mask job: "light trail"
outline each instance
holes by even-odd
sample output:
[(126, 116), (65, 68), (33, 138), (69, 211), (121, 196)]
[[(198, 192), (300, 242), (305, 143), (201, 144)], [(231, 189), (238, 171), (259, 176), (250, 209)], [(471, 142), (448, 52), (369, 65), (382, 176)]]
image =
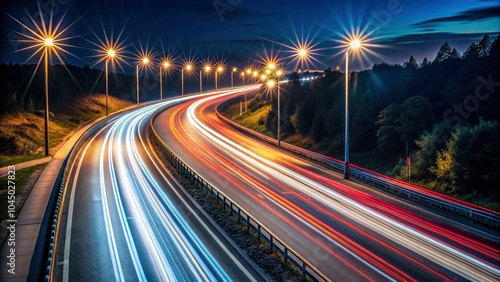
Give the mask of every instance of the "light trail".
[[(490, 243), (486, 244), (457, 230), (451, 230), (396, 205), (381, 200), (328, 177), (331, 173), (322, 168), (280, 152), (235, 132), (214, 117), (213, 112), (214, 105), (231, 96), (228, 92), (203, 98), (175, 108), (170, 116), (168, 124), (176, 141), (183, 145), (183, 149), (192, 154), (206, 171), (216, 171), (225, 182), (245, 195), (258, 206), (281, 219), (283, 223), (293, 227), (302, 236), (314, 241), (310, 235), (311, 231), (327, 238), (335, 244), (342, 247), (364, 264), (370, 265), (387, 279), (391, 277), (398, 280), (415, 280), (402, 269), (403, 262), (395, 261), (393, 256), (381, 255), (373, 249), (375, 245), (411, 264), (415, 269), (424, 270), (428, 277), (452, 281), (457, 275), (470, 280), (494, 281), (500, 279), (500, 273), (498, 269), (499, 251)], [(331, 226), (340, 223), (373, 243), (356, 241)], [(298, 202), (285, 195), (304, 195), (303, 199)], [(301, 230), (295, 221), (307, 226), (307, 230)], [(355, 272), (357, 267), (345, 261), (345, 264)], [(271, 204), (265, 203), (258, 195), (263, 195)]]
[[(80, 173), (89, 148), (97, 148), (98, 177), (97, 186), (99, 192), (94, 194), (94, 200), (99, 199), (100, 213), (104, 224), (102, 228), (106, 238), (111, 270), (116, 281), (135, 279), (139, 280), (174, 281), (187, 279), (193, 281), (228, 281), (232, 279), (191, 227), (177, 207), (168, 196), (147, 163), (154, 159), (145, 149), (147, 145), (142, 137), (154, 111), (164, 106), (183, 102), (196, 97), (189, 96), (144, 106), (121, 115), (100, 130), (90, 139), (81, 152), (75, 172), (70, 198), (71, 202), (68, 208), (71, 216), (67, 221), (66, 235), (64, 251), (63, 281), (71, 280), (71, 269), (77, 265), (69, 264), (75, 254), (69, 252), (71, 245), (80, 243), (71, 239), (73, 223), (75, 194), (78, 184), (85, 176)], [(218, 91), (200, 95), (200, 97), (225, 92)], [(255, 281), (247, 270), (242, 271), (248, 275), (248, 279)], [(230, 252), (226, 247), (225, 252)]]

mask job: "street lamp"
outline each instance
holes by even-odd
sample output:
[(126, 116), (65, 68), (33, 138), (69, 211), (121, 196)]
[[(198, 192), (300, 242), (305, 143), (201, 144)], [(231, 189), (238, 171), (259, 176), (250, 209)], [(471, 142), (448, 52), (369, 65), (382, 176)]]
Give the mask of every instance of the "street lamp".
[[(202, 92), (202, 72), (201, 68), (199, 73), (200, 85), (200, 92)], [(208, 72), (206, 73), (210, 72), (211, 68), (209, 65), (206, 65), (204, 68), (205, 72)]]
[(242, 85), (245, 85), (245, 72), (241, 72), (242, 81)]
[(160, 67), (160, 75), (159, 73), (160, 79), (160, 102), (162, 99), (162, 90), (163, 86), (162, 77), (163, 79), (162, 69), (165, 69), (166, 72), (171, 65), (170, 62), (165, 60)]
[(145, 66), (148, 64), (149, 64), (150, 60), (148, 57), (144, 57), (140, 60), (142, 61), (136, 66), (136, 80), (137, 84), (136, 95), (137, 104), (139, 104), (139, 94), (140, 90), (139, 81), (139, 67), (141, 63), (144, 67)]
[(252, 76), (253, 74), (254, 80), (255, 78), (257, 82), (258, 80), (258, 71), (253, 71)]
[(109, 49), (107, 52), (107, 54), (105, 64), (105, 74), (106, 92), (106, 116), (108, 116), (108, 89), (109, 85), (108, 76), (108, 61), (114, 59), (116, 52), (114, 49)]
[(218, 73), (223, 71), (223, 67), (221, 66), (220, 66), (216, 69), (215, 76), (215, 88), (217, 91), (218, 87)]
[(298, 50), (298, 55), (299, 59), (303, 59), (307, 58), (308, 54), (307, 49), (303, 48), (302, 48)]
[(181, 95), (184, 95), (184, 69), (188, 70), (186, 71), (191, 71), (193, 67), (192, 64), (188, 63), (185, 67), (182, 68), (181, 75), (181, 89), (182, 87)]
[(234, 87), (233, 74), (233, 73), (237, 71), (237, 68), (233, 67), (231, 74), (231, 87)]
[(348, 62), (348, 58), (349, 50), (351, 49), (355, 50), (361, 47), (362, 43), (359, 39), (354, 39), (350, 41), (350, 42), (345, 54), (346, 58), (345, 81), (345, 159), (344, 178), (348, 180), (350, 176), (349, 165), (349, 118), (348, 89), (349, 79)]
[(266, 77), (270, 76), (272, 78), (271, 79), (267, 81), (267, 85), (271, 90), (276, 85), (277, 89), (277, 93), (278, 99), (277, 97), (278, 109), (278, 122), (277, 129), (278, 149), (282, 148), (281, 147), (281, 120), (280, 97), (280, 79), (283, 74), (283, 70), (277, 68), (277, 65), (272, 62), (267, 65), (267, 68), (266, 73), (268, 73), (268, 75), (262, 74), (261, 77), (263, 80), (267, 78)]
[(48, 37), (44, 39), (44, 43), (45, 49), (44, 47), (45, 65), (45, 156), (49, 156), (49, 104), (48, 81), (48, 74), (49, 54), (51, 49), (54, 45), (53, 39), (50, 37)]

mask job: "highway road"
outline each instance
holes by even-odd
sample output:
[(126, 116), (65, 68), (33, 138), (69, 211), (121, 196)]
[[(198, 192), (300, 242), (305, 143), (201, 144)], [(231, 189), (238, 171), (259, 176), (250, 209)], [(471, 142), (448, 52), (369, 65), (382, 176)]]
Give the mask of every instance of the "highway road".
[(240, 87), (238, 93), (227, 92), (191, 100), (168, 109), (157, 117), (154, 124), (156, 131), (175, 153), (191, 167), (245, 209), (331, 279), (337, 281), (500, 281), (500, 255), (498, 234), (491, 234), (475, 228), (473, 224), (466, 224), (453, 220), (451, 215), (434, 212), (361, 184), (344, 180), (341, 175), (324, 166), (302, 158), (236, 131), (216, 117), (215, 109), (223, 100), (256, 90), (257, 86)]
[(194, 204), (154, 153), (149, 142), (148, 133), (152, 112), (163, 106), (194, 98), (187, 96), (180, 98), (145, 105), (109, 118), (99, 130), (93, 134), (79, 151), (75, 162), (70, 164), (71, 168), (64, 196), (63, 213), (59, 221), (53, 273), (54, 281), (177, 281), (229, 281), (233, 280), (264, 281), (268, 279), (241, 253), (226, 238), (219, 228), (213, 225), (207, 215)]

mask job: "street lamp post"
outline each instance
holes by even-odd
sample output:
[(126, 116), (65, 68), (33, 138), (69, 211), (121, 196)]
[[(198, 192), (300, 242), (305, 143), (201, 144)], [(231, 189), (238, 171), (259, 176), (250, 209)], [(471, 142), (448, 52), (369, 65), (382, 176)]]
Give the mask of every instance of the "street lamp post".
[[(247, 95), (246, 91), (245, 93), (245, 112), (249, 111), (248, 110)], [(242, 80), (242, 85), (245, 85), (245, 72), (241, 72)]]
[[(202, 71), (200, 68), (200, 92), (202, 92)], [(204, 68), (205, 72), (207, 72), (208, 73), (211, 69), (212, 68), (208, 65), (207, 64)]]
[[(137, 64), (136, 69), (136, 85), (137, 83), (136, 96), (137, 104), (141, 103), (140, 102), (139, 97), (140, 92), (139, 77), (139, 65), (141, 64)], [(141, 61), (141, 62), (143, 65), (147, 65), (149, 62), (149, 58), (147, 57), (143, 57)]]
[(51, 47), (52, 47), (54, 43), (52, 38), (46, 38), (44, 41), (45, 48), (44, 52), (45, 60), (44, 59), (45, 65), (44, 63), (45, 69), (45, 133), (45, 156), (49, 156), (49, 95), (48, 91), (49, 87), (48, 82), (48, 73), (49, 55), (49, 51)]
[(223, 68), (220, 66), (216, 69), (215, 74), (215, 88), (217, 91), (218, 87), (218, 72), (222, 72)]
[(184, 69), (187, 69), (185, 70), (190, 71), (192, 69), (192, 65), (190, 64), (186, 65), (186, 66), (182, 68), (181, 73), (181, 95), (184, 95)]
[(361, 42), (359, 39), (355, 39), (350, 42), (348, 49), (347, 47), (345, 57), (346, 55), (345, 81), (345, 162), (344, 175), (344, 179), (350, 179), (349, 160), (349, 109), (348, 96), (349, 74), (348, 65), (349, 49), (356, 49), (361, 46)]
[(267, 77), (268, 76), (271, 76), (271, 80), (268, 80), (267, 84), (271, 89), (275, 87), (275, 83), (277, 87), (277, 93), (278, 99), (277, 97), (278, 109), (277, 139), (278, 141), (278, 149), (282, 148), (281, 147), (281, 119), (280, 98), (280, 79), (284, 72), (280, 69), (276, 69), (277, 67), (275, 63), (268, 63), (266, 71), (267, 75), (263, 74), (262, 73), (261, 77), (264, 81)]
[(171, 64), (167, 61), (164, 61), (162, 65), (161, 67), (160, 65), (160, 75), (159, 73), (160, 79), (160, 102), (162, 99), (163, 94), (162, 96), (163, 83), (162, 78), (163, 78), (162, 69), (163, 69), (167, 70), (170, 65)]
[(233, 68), (231, 74), (231, 87), (234, 87), (234, 80), (233, 76), (234, 72), (238, 71), (237, 70), (236, 68)]
[(109, 86), (108, 75), (108, 63), (109, 59), (113, 59), (114, 58), (116, 54), (115, 50), (111, 49), (109, 49), (107, 53), (107, 57), (105, 63), (105, 75), (106, 93), (106, 116), (108, 116), (108, 95), (109, 95), (108, 91)]
[(280, 107), (280, 78), (282, 74), (282, 72), (283, 71), (279, 70), (277, 71), (276, 72), (277, 79), (277, 83), (278, 107), (278, 149), (282, 148), (281, 147), (281, 139), (280, 135), (281, 131), (281, 120), (280, 116), (281, 112)]

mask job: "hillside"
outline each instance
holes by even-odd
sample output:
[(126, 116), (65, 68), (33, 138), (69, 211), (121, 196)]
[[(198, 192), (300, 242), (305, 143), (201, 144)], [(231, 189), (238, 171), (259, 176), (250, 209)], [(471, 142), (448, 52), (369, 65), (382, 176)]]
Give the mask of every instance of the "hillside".
[[(0, 142), (2, 145), (0, 148), (0, 167), (42, 157), (44, 153), (44, 110), (38, 110), (31, 112), (21, 111), (13, 113), (6, 113), (0, 116)], [(63, 141), (65, 141), (78, 126), (83, 123), (92, 119), (104, 116), (105, 112), (105, 94), (94, 94), (76, 97), (59, 109), (54, 109), (50, 111), (49, 136), (49, 141), (50, 154), (54, 154)], [(109, 95), (109, 114), (132, 105), (130, 101), (124, 100)]]

